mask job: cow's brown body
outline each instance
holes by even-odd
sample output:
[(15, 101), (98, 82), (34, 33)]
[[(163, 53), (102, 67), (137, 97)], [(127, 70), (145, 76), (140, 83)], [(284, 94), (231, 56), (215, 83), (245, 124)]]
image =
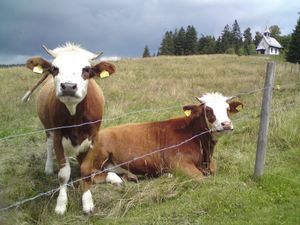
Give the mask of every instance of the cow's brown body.
[[(99, 132), (92, 150), (88, 153), (82, 169), (86, 170), (81, 172), (87, 175), (100, 168), (109, 158), (114, 164), (122, 164), (125, 162), (132, 161), (131, 163), (121, 166), (125, 169), (135, 174), (140, 174), (154, 176), (158, 176), (165, 172), (180, 171), (189, 176), (199, 180), (203, 179), (203, 176), (214, 172), (214, 166), (210, 162), (216, 142), (209, 131), (203, 113), (203, 106), (199, 106), (200, 112), (199, 116), (182, 117), (160, 122), (156, 122), (140, 124), (130, 124), (104, 129)], [(99, 182), (104, 181), (105, 173), (94, 177), (95, 181)], [(146, 158), (142, 156), (149, 154)], [(189, 139), (190, 141), (184, 142)]]
[[(93, 121), (98, 121), (98, 122), (82, 126), (60, 129), (56, 129), (47, 133), (48, 137), (52, 131), (53, 133), (54, 149), (60, 166), (64, 165), (65, 162), (64, 151), (62, 144), (62, 138), (64, 137), (70, 140), (73, 146), (79, 146), (84, 140), (88, 139), (93, 142), (95, 136), (100, 128), (101, 122), (104, 106), (104, 97), (101, 89), (93, 79), (89, 79), (88, 89), (86, 97), (76, 106), (76, 114), (72, 116), (64, 104), (60, 102), (55, 93), (53, 78), (49, 77), (39, 93), (37, 104), (39, 117), (43, 125), (47, 129), (56, 128), (64, 126), (70, 126), (82, 124)], [(83, 153), (78, 156), (79, 164), (86, 153)]]
[[(75, 44), (67, 42), (64, 46), (60, 46), (52, 50), (43, 45), (43, 48), (54, 58), (51, 63), (40, 57), (34, 57), (27, 60), (26, 66), (34, 72), (42, 74), (40, 80), (35, 84), (31, 90), (26, 93), (22, 100), (26, 102), (35, 89), (45, 80), (46, 81), (40, 92), (38, 99), (38, 114), (41, 121), (46, 129), (47, 141), (47, 158), (45, 167), (45, 171), (48, 175), (53, 173), (53, 149), (59, 166), (58, 178), (60, 187), (55, 212), (59, 214), (64, 214), (67, 208), (68, 197), (67, 196), (67, 183), (70, 179), (71, 169), (68, 158), (75, 155), (81, 166), (85, 156), (94, 142), (94, 140), (100, 127), (104, 106), (104, 97), (101, 89), (92, 78), (115, 73), (115, 65), (104, 61), (98, 62), (100, 54), (95, 54), (86, 50)], [(94, 207), (90, 197), (90, 193), (83, 193), (82, 200), (84, 212), (90, 212)]]

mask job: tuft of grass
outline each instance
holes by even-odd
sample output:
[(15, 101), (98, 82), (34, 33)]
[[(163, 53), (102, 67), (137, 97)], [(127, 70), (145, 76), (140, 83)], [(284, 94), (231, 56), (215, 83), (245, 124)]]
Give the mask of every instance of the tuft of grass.
[[(197, 103), (194, 97), (207, 92), (217, 91), (229, 96), (257, 90), (255, 93), (242, 95), (240, 100), (244, 103), (245, 107), (241, 113), (231, 116), (236, 129), (232, 134), (222, 137), (217, 145), (214, 157), (218, 168), (215, 176), (205, 179), (201, 184), (179, 174), (152, 179), (143, 179), (136, 183), (127, 183), (121, 188), (106, 184), (92, 186), (95, 208), (94, 214), (89, 216), (82, 214), (80, 185), (71, 186), (68, 191), (69, 201), (67, 213), (63, 216), (59, 216), (54, 213), (57, 194), (40, 198), (5, 212), (0, 212), (0, 224), (116, 224), (299, 224), (300, 207), (299, 126), (300, 96), (299, 98), (300, 77), (294, 65), (277, 60), (275, 86), (273, 95), (272, 112), (269, 130), (269, 137), (265, 170), (265, 175), (258, 179), (252, 178), (255, 157), (262, 93), (259, 89), (263, 88), (266, 63), (274, 58), (250, 56), (218, 55), (202, 55), (204, 56), (162, 57), (133, 60), (122, 60), (115, 62), (118, 73), (106, 79), (96, 81), (102, 88), (106, 99), (105, 114), (102, 128), (126, 123), (155, 121), (183, 115), (182, 106)], [(1, 138), (38, 130), (42, 128), (36, 113), (36, 93), (27, 104), (21, 103), (21, 97), (39, 76), (22, 67), (0, 69), (0, 119), (0, 208), (21, 200), (35, 196), (58, 186), (57, 175), (48, 176), (44, 175), (45, 151), (45, 138), (43, 132), (32, 133), (25, 136), (1, 140)], [(79, 169), (77, 163), (72, 163), (72, 180), (79, 178)]]

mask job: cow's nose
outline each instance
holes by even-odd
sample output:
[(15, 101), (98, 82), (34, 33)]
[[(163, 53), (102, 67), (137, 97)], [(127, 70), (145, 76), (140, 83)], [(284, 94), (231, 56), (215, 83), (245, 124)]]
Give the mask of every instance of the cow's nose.
[(232, 130), (233, 128), (232, 126), (232, 122), (230, 121), (224, 121), (226, 122), (222, 122), (221, 124), (224, 130)]
[(61, 90), (63, 95), (68, 96), (74, 96), (77, 90), (77, 85), (76, 83), (66, 82), (65, 83), (61, 83)]

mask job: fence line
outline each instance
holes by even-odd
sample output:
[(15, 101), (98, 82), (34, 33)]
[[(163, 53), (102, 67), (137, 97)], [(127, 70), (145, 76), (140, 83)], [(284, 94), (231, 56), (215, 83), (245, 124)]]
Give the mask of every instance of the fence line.
[[(63, 129), (78, 127), (97, 123), (101, 122), (117, 120), (126, 117), (130, 115), (136, 114), (144, 112), (154, 112), (165, 111), (184, 106), (179, 104), (177, 105), (171, 106), (159, 109), (143, 109), (126, 113), (122, 115), (115, 117), (93, 121), (86, 122), (81, 124), (64, 126), (57, 127), (46, 129), (40, 129), (35, 131), (25, 132), (20, 134), (12, 135), (0, 138), (0, 142), (5, 140), (12, 139), (20, 137), (22, 137), (38, 133)], [(265, 89), (269, 87), (265, 87), (263, 88), (255, 89), (247, 92), (243, 92), (235, 94), (234, 96), (239, 98), (245, 95), (248, 95), (256, 93)], [(282, 85), (281, 88), (293, 86), (296, 84), (300, 83), (300, 82), (297, 82), (292, 84)], [(276, 85), (272, 87), (276, 89)]]
[[(137, 160), (141, 159), (150, 155), (165, 151), (169, 149), (175, 148), (180, 146), (206, 133), (213, 131), (214, 130), (209, 130), (204, 132), (203, 132), (196, 135), (177, 144), (160, 149), (154, 150), (154, 151), (141, 156), (136, 157), (133, 159), (123, 163), (119, 164), (116, 165), (108, 169), (103, 169), (105, 170), (95, 172), (88, 176), (77, 179), (73, 181), (71, 181), (66, 185), (71, 187), (76, 183), (81, 181), (84, 179), (90, 178), (94, 176), (108, 171), (133, 162)], [(16, 208), (28, 202), (33, 201), (41, 197), (46, 196), (52, 195), (59, 191), (59, 187), (50, 190), (46, 192), (40, 193), (38, 195), (16, 202), (15, 203), (3, 208), (0, 208), (0, 212), (6, 211), (13, 208)], [(234, 120), (237, 121), (247, 119), (252, 115), (249, 114), (237, 119)], [(276, 110), (271, 110), (274, 111), (281, 111), (282, 109), (283, 108), (279, 108)], [(293, 105), (296, 103), (289, 103), (291, 104), (286, 104), (289, 105)]]
[[(103, 170), (100, 170), (89, 175), (75, 180), (67, 183), (67, 186), (73, 186), (75, 182), (76, 183), (81, 181), (85, 179), (91, 178), (96, 175), (98, 175), (102, 173), (111, 171), (112, 170), (127, 164), (129, 164), (135, 161), (146, 157), (151, 155), (165, 151), (171, 149), (179, 147), (200, 136), (213, 131), (212, 129), (209, 130), (205, 131), (195, 135), (177, 144), (172, 145), (170, 146), (155, 150), (140, 156), (138, 156), (132, 159)], [(41, 193), (33, 197), (29, 198), (16, 202), (13, 204), (4, 208), (0, 208), (0, 212), (2, 212), (19, 206), (36, 199), (44, 196), (49, 195), (56, 193), (59, 189), (60, 188), (55, 188), (43, 193)]]
[[(172, 145), (161, 149), (154, 150), (154, 151), (141, 156), (136, 157), (133, 159), (123, 163), (119, 164), (116, 165), (108, 169), (105, 169), (101, 171), (99, 171), (88, 176), (77, 179), (68, 183), (67, 186), (72, 186), (73, 184), (96, 175), (103, 173), (116, 168), (133, 162), (137, 160), (141, 159), (150, 155), (165, 151), (169, 149), (176, 148), (206, 133), (213, 131), (214, 130), (208, 130), (206, 131), (198, 134), (177, 144)], [(142, 112), (153, 111), (161, 111), (166, 110), (177, 107), (180, 105), (176, 106), (173, 106), (160, 109), (157, 110), (145, 109), (140, 110), (127, 113), (122, 116), (107, 119), (103, 120), (93, 121), (81, 124), (75, 125), (58, 127), (49, 129), (44, 129), (36, 131), (21, 134), (17, 135), (8, 136), (0, 139), (0, 141), (3, 140), (16, 137), (24, 136), (35, 133), (59, 129), (60, 129), (83, 126), (89, 124), (96, 123), (101, 121), (105, 121), (114, 120), (124, 117), (128, 115), (134, 114)], [(13, 208), (19, 207), (19, 206), (44, 196), (51, 195), (55, 193), (59, 190), (59, 188), (55, 188), (46, 192), (41, 193), (35, 196), (16, 202), (15, 203), (3, 208), (0, 208), (0, 212), (2, 212), (10, 209)], [(247, 92), (240, 93), (235, 95), (237, 97), (248, 95), (258, 92), (265, 89), (270, 87), (266, 87), (258, 89), (257, 89)], [(244, 118), (240, 118), (239, 120), (243, 119)]]

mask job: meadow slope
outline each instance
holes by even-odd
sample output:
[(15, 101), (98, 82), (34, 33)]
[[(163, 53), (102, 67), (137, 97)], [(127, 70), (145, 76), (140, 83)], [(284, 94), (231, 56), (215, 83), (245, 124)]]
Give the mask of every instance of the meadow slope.
[[(246, 105), (241, 113), (231, 116), (236, 129), (232, 134), (221, 138), (217, 146), (214, 157), (218, 167), (216, 175), (207, 179), (201, 184), (178, 174), (172, 178), (165, 176), (159, 178), (142, 180), (138, 183), (128, 183), (120, 188), (107, 184), (92, 186), (96, 208), (93, 215), (89, 216), (84, 215), (81, 210), (81, 192), (78, 186), (69, 188), (69, 204), (67, 213), (63, 216), (57, 216), (54, 211), (57, 196), (44, 196), (15, 208), (0, 213), (0, 224), (73, 224), (211, 224), (300, 224), (300, 94), (300, 74), (296, 72), (295, 66), (282, 62), (277, 63), (267, 155), (264, 176), (258, 179), (252, 177), (254, 164), (262, 94), (266, 65), (270, 58), (254, 56), (209, 55), (211, 56), (163, 57), (116, 61), (117, 73), (109, 78), (96, 80), (102, 88), (106, 97), (105, 116), (102, 128), (132, 122), (141, 122), (161, 120), (183, 115), (182, 105), (197, 103), (195, 97), (207, 92), (217, 91), (229, 96), (244, 93), (239, 99)], [(36, 93), (27, 104), (21, 103), (21, 97), (40, 76), (22, 67), (0, 69), (0, 208), (58, 187), (56, 175), (48, 176), (44, 175), (45, 152), (44, 133), (39, 131), (42, 127), (36, 113)], [(73, 162), (73, 180), (79, 177), (78, 166)]]

